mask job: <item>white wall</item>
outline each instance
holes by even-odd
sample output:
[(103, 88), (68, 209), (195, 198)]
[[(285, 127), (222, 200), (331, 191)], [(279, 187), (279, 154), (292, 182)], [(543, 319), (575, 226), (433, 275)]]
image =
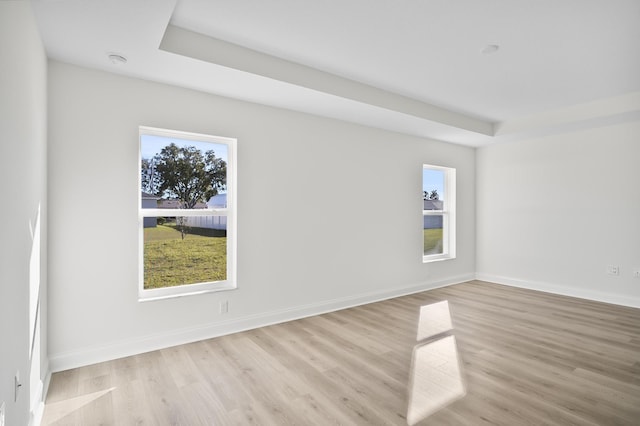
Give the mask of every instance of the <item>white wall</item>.
[[(475, 150), (468, 148), (373, 129), (334, 120), (237, 101), (173, 87), (53, 62), (49, 66), (50, 107), (50, 291), (49, 342), (52, 370), (58, 370), (172, 344), (193, 340), (472, 278), (475, 270)], [(138, 236), (137, 221), (138, 125), (159, 127), (238, 138), (238, 290), (143, 303), (137, 301)], [(458, 197), (458, 259), (428, 264), (422, 264), (422, 163), (457, 167)], [(218, 315), (221, 300), (229, 300), (229, 314)]]
[[(485, 280), (640, 307), (640, 279), (632, 277), (633, 271), (640, 269), (640, 122), (604, 127), (510, 144), (488, 146), (477, 151), (477, 263), (478, 277)], [(606, 275), (606, 265), (618, 265), (622, 269), (619, 276)]]
[[(30, 278), (35, 285), (40, 285), (41, 309), (41, 328), (36, 334), (40, 352), (46, 354), (46, 124), (46, 77), (47, 67), (46, 58), (34, 20), (30, 1), (1, 1), (0, 6), (0, 52), (3, 58), (0, 67), (0, 180), (3, 184), (3, 206), (0, 218), (2, 229), (0, 240), (0, 404), (5, 401), (7, 410), (5, 421), (6, 425), (27, 425), (30, 421), (30, 393), (42, 391), (30, 387), (31, 353), (29, 310)], [(35, 263), (30, 271), (33, 243), (31, 231), (35, 225), (39, 204), (41, 209), (41, 238), (40, 269)], [(37, 372), (36, 383), (43, 379), (47, 369), (46, 356), (40, 361), (36, 355), (33, 364), (34, 372)], [(14, 376), (18, 371), (23, 385), (19, 393), (17, 402), (14, 402)], [(29, 276), (40, 272), (41, 276)], [(34, 261), (39, 257), (34, 253)]]

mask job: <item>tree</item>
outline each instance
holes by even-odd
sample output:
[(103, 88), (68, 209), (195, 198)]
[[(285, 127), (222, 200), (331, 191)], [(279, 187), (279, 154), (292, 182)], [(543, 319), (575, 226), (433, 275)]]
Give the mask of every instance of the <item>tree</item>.
[[(178, 198), (183, 209), (193, 209), (198, 202), (206, 202), (220, 191), (226, 188), (226, 161), (216, 157), (213, 150), (207, 151), (203, 154), (200, 150), (193, 146), (180, 147), (173, 143), (166, 146), (150, 160), (142, 160), (143, 188), (146, 183), (150, 193), (171, 198)], [(176, 224), (181, 233), (183, 240), (188, 230), (185, 218), (177, 218)], [(145, 166), (147, 171), (145, 181)]]
[(176, 217), (176, 228), (180, 231), (181, 235), (181, 239), (184, 240), (185, 237), (188, 233), (190, 229), (189, 224), (188, 226), (187, 218), (183, 216), (178, 216), (180, 217)]
[(436, 188), (430, 192), (428, 191), (423, 191), (423, 199), (426, 200), (439, 200), (439, 195)]
[(179, 147), (173, 143), (163, 148), (154, 158), (157, 163), (156, 168), (160, 178), (160, 192), (167, 196), (177, 198), (185, 209), (193, 209), (198, 202), (205, 202), (222, 190), (226, 187), (226, 162), (216, 157), (213, 150), (206, 151), (204, 154), (194, 146)]
[(141, 163), (141, 190), (146, 193), (153, 195), (159, 195), (160, 191), (161, 179), (156, 167), (156, 157), (153, 157), (149, 159), (142, 158)]

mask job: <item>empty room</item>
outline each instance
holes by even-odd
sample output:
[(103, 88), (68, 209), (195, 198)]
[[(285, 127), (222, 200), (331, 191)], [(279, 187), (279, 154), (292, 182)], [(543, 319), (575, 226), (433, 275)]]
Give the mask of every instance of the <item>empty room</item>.
[(485, 1), (401, 0), (294, 1), (290, 0), (12, 0), (0, 2), (0, 129), (0, 176), (4, 186), (0, 246), (0, 426), (133, 425), (640, 425), (640, 3), (636, 0)]

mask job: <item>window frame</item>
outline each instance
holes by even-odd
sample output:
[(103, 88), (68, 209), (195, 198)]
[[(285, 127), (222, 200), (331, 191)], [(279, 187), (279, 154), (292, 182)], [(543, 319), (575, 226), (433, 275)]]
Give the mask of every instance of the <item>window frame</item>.
[[(237, 289), (237, 197), (236, 193), (237, 171), (237, 139), (233, 138), (144, 126), (140, 126), (138, 137), (138, 189), (137, 193), (138, 203), (138, 301), (147, 301)], [(142, 135), (161, 136), (185, 141), (206, 142), (227, 145), (226, 208), (188, 209), (157, 209), (142, 208), (142, 198), (140, 194), (141, 183)], [(144, 217), (160, 217), (163, 216), (226, 216), (226, 256), (227, 260), (226, 271), (226, 280), (200, 283), (184, 284), (168, 287), (149, 289), (144, 289)]]
[[(439, 171), (443, 172), (443, 203), (442, 210), (424, 210), (424, 198), (423, 201), (422, 219), (423, 225), (423, 234), (424, 232), (424, 216), (442, 216), (443, 222), (443, 248), (442, 253), (428, 255), (424, 255), (423, 249), (423, 263), (453, 259), (456, 259), (456, 169), (454, 168), (428, 164), (423, 164), (422, 168), (424, 177), (424, 171), (429, 170)], [(423, 188), (424, 186), (424, 178), (423, 179)]]

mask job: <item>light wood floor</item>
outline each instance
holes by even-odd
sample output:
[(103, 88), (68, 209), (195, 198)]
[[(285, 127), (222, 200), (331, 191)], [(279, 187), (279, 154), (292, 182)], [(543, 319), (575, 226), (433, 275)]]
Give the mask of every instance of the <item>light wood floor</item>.
[(406, 424), (410, 370), (420, 306), (448, 299), (467, 394), (419, 423), (426, 425), (640, 425), (640, 310), (474, 281), (337, 312), (53, 374), (44, 413), (43, 425), (224, 425), (228, 424), (295, 425)]

